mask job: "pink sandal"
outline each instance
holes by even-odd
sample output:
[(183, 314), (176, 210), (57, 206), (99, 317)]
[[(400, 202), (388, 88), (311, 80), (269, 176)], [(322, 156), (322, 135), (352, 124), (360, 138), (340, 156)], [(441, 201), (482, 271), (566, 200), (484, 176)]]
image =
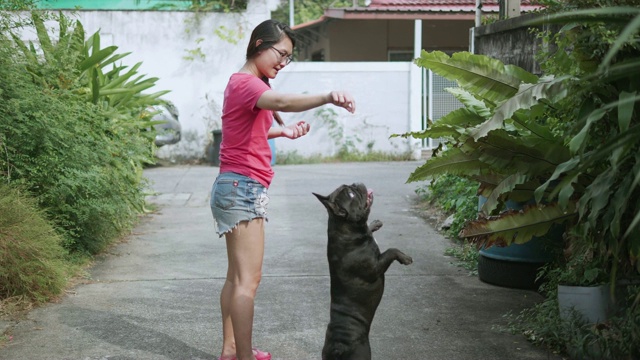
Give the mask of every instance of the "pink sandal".
[[(252, 349), (254, 357), (258, 360), (271, 360), (271, 354), (267, 352), (264, 352), (256, 348)], [(217, 359), (219, 360), (237, 360), (235, 356), (226, 357), (228, 356), (222, 357), (222, 356)]]
[(253, 353), (256, 359), (257, 360), (271, 360), (271, 354), (267, 352), (264, 352), (256, 348), (253, 348)]

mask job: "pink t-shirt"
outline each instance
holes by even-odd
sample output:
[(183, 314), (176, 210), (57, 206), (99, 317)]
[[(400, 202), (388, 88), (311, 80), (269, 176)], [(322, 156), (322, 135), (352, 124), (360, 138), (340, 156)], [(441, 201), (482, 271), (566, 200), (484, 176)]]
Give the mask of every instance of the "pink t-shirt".
[(234, 172), (252, 178), (268, 188), (274, 175), (271, 165), (271, 151), (268, 141), (268, 132), (273, 122), (273, 111), (261, 109), (256, 106), (259, 97), (271, 87), (261, 79), (253, 75), (245, 73), (236, 73), (231, 76), (224, 93), (224, 100), (222, 114), (222, 141), (220, 151), (220, 173), (227, 172)]

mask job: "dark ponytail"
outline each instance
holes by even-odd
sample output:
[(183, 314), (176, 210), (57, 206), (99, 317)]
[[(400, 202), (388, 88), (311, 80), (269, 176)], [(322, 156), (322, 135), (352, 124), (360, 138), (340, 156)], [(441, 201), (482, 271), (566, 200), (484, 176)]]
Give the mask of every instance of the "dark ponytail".
[[(251, 35), (247, 49), (246, 58), (248, 60), (256, 56), (263, 51), (269, 48), (275, 44), (281, 41), (284, 36), (288, 37), (292, 43), (292, 47), (295, 47), (295, 35), (292, 29), (288, 26), (276, 20), (269, 19), (262, 22), (254, 29)], [(278, 113), (274, 111), (273, 114), (276, 121), (279, 125), (284, 126), (284, 122)], [(264, 77), (262, 79), (265, 83), (269, 84), (268, 78)], [(263, 41), (256, 47), (257, 40), (261, 40)]]

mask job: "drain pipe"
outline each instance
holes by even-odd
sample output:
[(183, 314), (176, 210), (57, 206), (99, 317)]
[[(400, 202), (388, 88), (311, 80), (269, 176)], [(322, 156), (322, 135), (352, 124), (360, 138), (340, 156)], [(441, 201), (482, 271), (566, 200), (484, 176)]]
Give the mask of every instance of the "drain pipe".
[(475, 27), (477, 27), (481, 26), (481, 17), (482, 9), (481, 11), (482, 5), (482, 0), (476, 0), (475, 19)]
[(294, 22), (294, 0), (289, 0), (289, 26), (292, 27), (295, 25)]

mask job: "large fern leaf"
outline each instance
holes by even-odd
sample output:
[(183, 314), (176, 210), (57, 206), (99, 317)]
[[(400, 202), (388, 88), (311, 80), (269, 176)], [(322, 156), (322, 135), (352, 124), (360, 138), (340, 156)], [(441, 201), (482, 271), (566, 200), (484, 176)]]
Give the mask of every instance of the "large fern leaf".
[(481, 138), (491, 131), (502, 127), (505, 120), (511, 118), (517, 110), (528, 109), (539, 103), (542, 99), (550, 99), (556, 101), (566, 96), (565, 77), (557, 79), (551, 77), (543, 78), (538, 84), (522, 84), (517, 93), (497, 106), (491, 119), (484, 123), (470, 134), (477, 140)]
[(428, 159), (425, 164), (417, 168), (408, 178), (407, 183), (429, 179), (439, 175), (450, 174), (467, 176), (480, 174), (481, 169), (487, 166), (481, 162), (476, 158), (474, 158), (464, 153), (457, 148), (450, 148), (437, 157)]
[(458, 236), (468, 239), (480, 246), (489, 247), (495, 244), (502, 245), (509, 245), (513, 243), (520, 244), (525, 243), (535, 236), (542, 236), (546, 234), (553, 224), (562, 223), (576, 216), (575, 208), (564, 210), (560, 208), (557, 204), (551, 204), (547, 205), (542, 205), (526, 206), (521, 210), (511, 210), (496, 216), (480, 219), (467, 223)]
[(423, 51), (420, 58), (414, 60), (417, 65), (428, 69), (450, 80), (457, 82), (459, 86), (480, 97), (495, 103), (502, 102), (517, 93), (521, 83), (537, 83), (537, 77), (516, 66), (504, 64), (498, 60), (480, 55), (476, 55), (466, 52), (458, 52), (450, 57), (446, 54), (438, 51), (430, 52)]

